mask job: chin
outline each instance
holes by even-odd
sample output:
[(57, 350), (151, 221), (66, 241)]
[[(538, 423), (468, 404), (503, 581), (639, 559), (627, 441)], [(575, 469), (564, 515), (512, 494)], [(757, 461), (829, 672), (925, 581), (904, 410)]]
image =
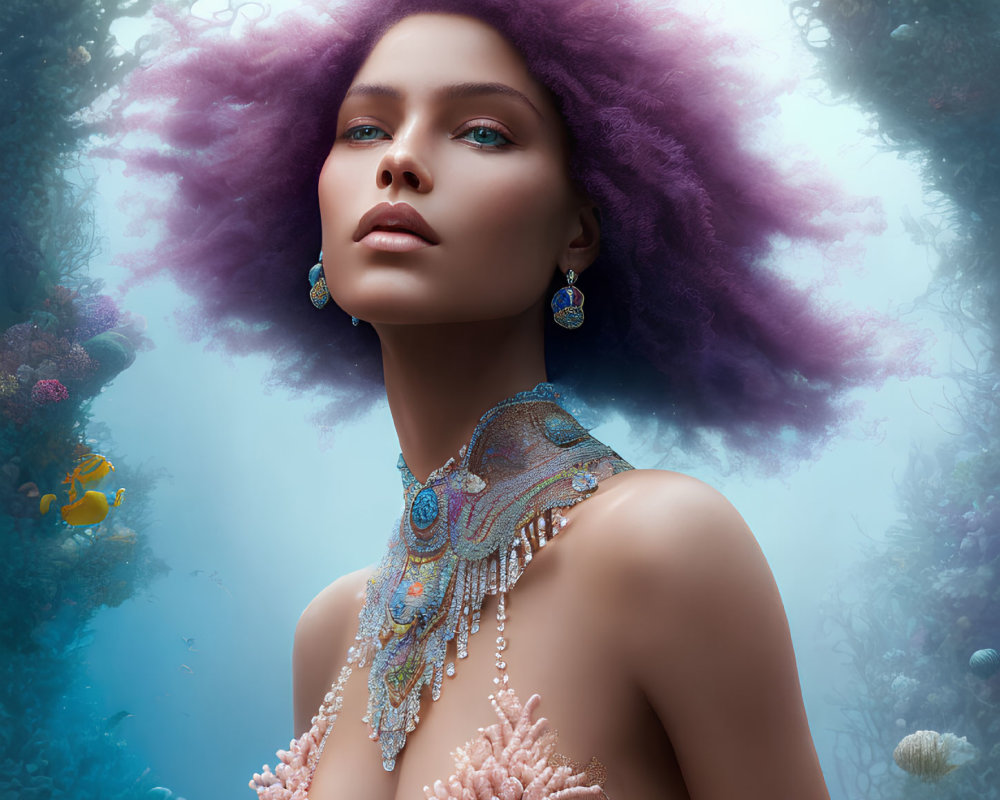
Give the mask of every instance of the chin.
[(344, 312), (366, 322), (376, 325), (421, 325), (438, 324), (454, 320), (443, 309), (431, 307), (420, 307), (411, 297), (386, 300), (365, 302), (356, 299), (351, 302), (337, 303)]
[(413, 326), (436, 325), (467, 325), (493, 323), (508, 319), (524, 325), (524, 316), (536, 313), (541, 314), (541, 306), (535, 298), (508, 297), (508, 303), (498, 303), (496, 298), (482, 297), (478, 306), (469, 302), (470, 295), (475, 297), (476, 293), (468, 289), (451, 292), (442, 291), (440, 286), (431, 286), (426, 282), (396, 278), (388, 288), (381, 279), (376, 291), (370, 290), (377, 287), (350, 287), (354, 290), (334, 292), (331, 286), (332, 298), (343, 311), (373, 325)]

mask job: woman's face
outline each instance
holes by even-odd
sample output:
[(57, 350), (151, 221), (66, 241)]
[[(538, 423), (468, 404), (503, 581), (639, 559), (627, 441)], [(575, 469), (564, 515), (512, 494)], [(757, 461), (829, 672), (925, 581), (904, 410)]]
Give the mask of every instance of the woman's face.
[(319, 189), (326, 282), (335, 301), (347, 312), (376, 324), (458, 323), (514, 317), (541, 303), (556, 267), (582, 269), (591, 260), (583, 255), (587, 245), (596, 251), (596, 225), (589, 205), (573, 191), (567, 172), (563, 123), (546, 92), (529, 74), (521, 55), (493, 28), (469, 17), (422, 13), (404, 19), (387, 31), (358, 72), (340, 109), (334, 145), (320, 174)]

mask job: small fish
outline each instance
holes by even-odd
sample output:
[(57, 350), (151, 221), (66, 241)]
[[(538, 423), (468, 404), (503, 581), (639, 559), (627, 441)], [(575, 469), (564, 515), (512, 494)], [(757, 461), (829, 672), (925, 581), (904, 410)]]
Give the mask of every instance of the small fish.
[(906, 41), (915, 39), (918, 32), (914, 23), (914, 25), (903, 23), (890, 32), (890, 38), (899, 41)]
[(191, 674), (194, 674), (194, 671), (191, 667), (186, 664), (182, 664), (181, 663), (180, 668), (186, 671)]
[(231, 597), (233, 596), (229, 589), (223, 582), (217, 570), (214, 570), (209, 577), (210, 580), (222, 589)]
[(115, 714), (108, 719), (105, 729), (107, 731), (111, 730), (125, 718), (135, 716), (132, 714), (124, 710)]
[(185, 644), (188, 650), (192, 652), (199, 652), (194, 647), (195, 638), (191, 637), (185, 637), (181, 637)]

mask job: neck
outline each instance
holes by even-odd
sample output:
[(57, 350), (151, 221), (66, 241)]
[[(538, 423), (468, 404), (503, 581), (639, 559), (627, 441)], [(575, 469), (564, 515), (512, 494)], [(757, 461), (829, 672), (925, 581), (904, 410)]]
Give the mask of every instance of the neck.
[(376, 330), (381, 341), (385, 387), (390, 410), (404, 459), (418, 481), (425, 481), (430, 472), (458, 454), (458, 450), (469, 440), (482, 414), (502, 400), (546, 380), (543, 339), (543, 317), (536, 307), (515, 318), (473, 323), (409, 326), (377, 325)]

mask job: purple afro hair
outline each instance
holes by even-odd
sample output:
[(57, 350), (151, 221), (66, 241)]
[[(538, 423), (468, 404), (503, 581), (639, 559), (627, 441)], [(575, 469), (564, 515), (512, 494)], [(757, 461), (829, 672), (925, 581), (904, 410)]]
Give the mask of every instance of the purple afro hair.
[[(846, 201), (823, 179), (791, 176), (746, 146), (746, 134), (772, 108), (749, 76), (723, 62), (733, 42), (679, 13), (590, 0), (364, 0), (309, 16), (288, 14), (235, 38), (222, 29), (165, 12), (176, 34), (160, 59), (133, 77), (115, 119), (115, 132), (152, 131), (167, 147), (124, 150), (133, 171), (169, 177), (174, 188), (166, 212), (167, 235), (135, 271), (137, 280), (166, 270), (199, 299), (199, 328), (231, 351), (272, 353), (277, 380), (295, 389), (331, 388), (341, 419), (364, 408), (382, 393), (378, 339), (368, 327), (353, 328), (344, 314), (315, 313), (309, 304), (306, 274), (321, 244), (316, 181), (333, 139), (340, 102), (365, 57), (389, 25), (410, 14), (429, 11), (461, 13), (490, 23), (521, 51), (533, 75), (552, 92), (569, 130), (572, 179), (598, 204), (602, 227), (602, 254), (579, 281), (587, 296), (587, 323), (571, 333), (550, 325), (546, 341), (549, 378), (569, 386), (598, 411), (610, 406), (637, 420), (656, 420), (681, 430), (714, 427), (744, 451), (782, 439), (803, 443), (824, 437), (838, 417), (845, 388), (881, 379), (887, 371), (870, 354), (877, 325), (820, 314), (806, 295), (766, 264), (776, 236), (825, 244), (843, 237)], [(775, 437), (784, 428), (802, 435)]]

